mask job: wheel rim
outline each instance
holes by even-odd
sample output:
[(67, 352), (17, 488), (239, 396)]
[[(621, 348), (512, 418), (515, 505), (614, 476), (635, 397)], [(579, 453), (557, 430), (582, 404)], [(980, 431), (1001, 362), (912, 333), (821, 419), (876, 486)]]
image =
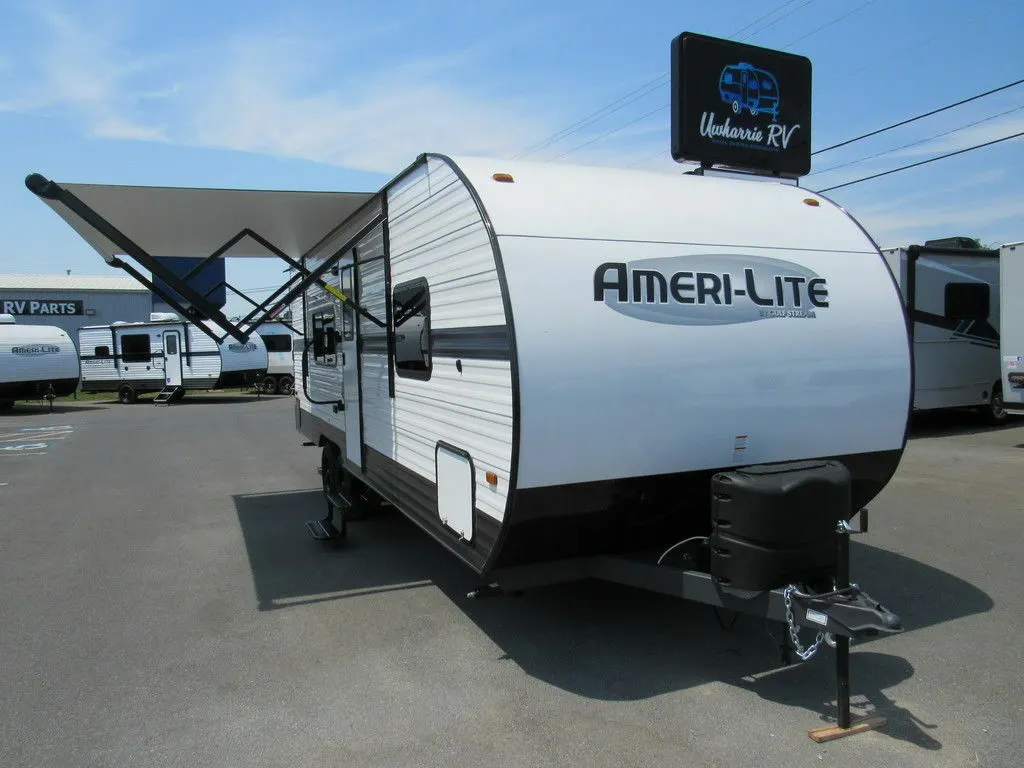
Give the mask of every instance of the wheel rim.
[(293, 392), (293, 380), (289, 377), (285, 376), (279, 381), (278, 390), (280, 394), (288, 395)]

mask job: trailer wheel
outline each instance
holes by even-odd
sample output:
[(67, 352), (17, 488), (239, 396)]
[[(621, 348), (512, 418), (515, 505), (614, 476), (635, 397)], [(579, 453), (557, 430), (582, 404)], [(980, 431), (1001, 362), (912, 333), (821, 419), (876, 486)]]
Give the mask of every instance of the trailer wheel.
[(277, 393), (284, 395), (292, 395), (294, 388), (294, 380), (292, 376), (287, 375), (283, 375), (278, 379), (277, 386)]
[(135, 403), (137, 400), (137, 393), (134, 387), (128, 384), (124, 384), (118, 390), (118, 400), (123, 404)]
[(984, 414), (987, 421), (993, 425), (999, 425), (1005, 423), (1008, 417), (1008, 413), (1005, 408), (1002, 391), (1001, 383), (995, 385), (988, 405), (984, 410)]
[(275, 377), (271, 375), (267, 375), (258, 381), (256, 386), (263, 394), (272, 394), (276, 391), (277, 383)]

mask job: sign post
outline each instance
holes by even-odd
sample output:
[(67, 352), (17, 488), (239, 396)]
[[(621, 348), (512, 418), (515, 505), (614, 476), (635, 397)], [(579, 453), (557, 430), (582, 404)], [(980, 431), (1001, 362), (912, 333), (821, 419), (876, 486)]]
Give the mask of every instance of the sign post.
[(805, 57), (684, 31), (671, 42), (671, 153), (675, 161), (698, 161), (704, 169), (720, 164), (734, 169), (787, 178), (798, 178), (810, 171), (811, 123), (811, 62)]

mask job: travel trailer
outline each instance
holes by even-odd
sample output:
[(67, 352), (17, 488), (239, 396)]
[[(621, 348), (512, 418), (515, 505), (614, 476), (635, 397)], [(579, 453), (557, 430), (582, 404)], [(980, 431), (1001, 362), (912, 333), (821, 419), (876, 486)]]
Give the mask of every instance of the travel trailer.
[(75, 391), (79, 383), (79, 361), (74, 342), (64, 330), (56, 326), (20, 325), (12, 314), (0, 314), (0, 409), (10, 409), (16, 400), (38, 400), (69, 395)]
[(279, 322), (262, 323), (256, 330), (267, 349), (268, 361), (267, 371), (262, 383), (263, 391), (268, 394), (278, 394), (289, 395), (293, 393), (294, 380), (293, 341), (296, 337), (289, 325)]
[(1000, 254), (998, 250), (979, 248), (973, 239), (953, 238), (883, 250), (886, 262), (898, 282), (910, 316), (914, 351), (914, 410), (974, 409), (991, 423), (1002, 423), (1006, 417), (1000, 367)]
[(253, 334), (244, 344), (230, 338), (219, 344), (194, 323), (184, 321), (172, 313), (153, 313), (149, 322), (116, 322), (109, 325), (87, 326), (80, 328), (78, 334), (82, 373), (82, 390), (86, 392), (116, 392), (121, 403), (134, 403), (140, 393), (158, 392), (154, 402), (162, 403), (180, 400), (188, 390), (211, 390), (256, 385), (266, 374), (268, 362), (266, 347), (258, 334)]
[(1000, 318), (1000, 345), (1003, 403), (1008, 412), (1017, 415), (1024, 415), (1024, 242), (1005, 244), (1000, 250), (1001, 257), (1000, 270), (1000, 292), (1002, 303)]
[[(86, 239), (110, 265), (141, 275), (128, 259), (168, 283), (187, 308), (242, 343), (285, 306), (303, 320), (295, 383), (295, 424), (308, 445), (317, 446), (327, 514), (306, 524), (315, 539), (344, 539), (348, 521), (388, 502), (467, 566), (472, 598), (578, 579), (606, 579), (783, 622), (785, 647), (808, 660), (826, 639), (836, 647), (838, 728), (849, 734), (849, 641), (902, 630), (900, 619), (849, 579), (849, 538), (855, 516), (866, 531), (867, 506), (893, 477), (905, 447), (913, 393), (911, 343), (900, 289), (871, 237), (840, 206), (791, 182), (810, 167), (810, 103), (810, 61), (804, 57), (685, 32), (672, 41), (672, 157), (701, 163), (693, 172), (670, 174), (423, 153), (378, 191), (328, 193), (65, 184), (31, 173), (25, 185)], [(292, 268), (288, 280), (238, 324), (158, 261), (168, 255), (207, 261), (223, 257), (279, 257)], [(701, 128), (701, 115), (721, 104), (713, 87), (723, 67), (740, 60), (764, 72), (788, 71), (786, 103), (765, 104), (763, 91), (750, 114), (730, 116), (748, 126), (728, 142)], [(762, 176), (762, 183), (714, 176), (716, 164)], [(804, 626), (817, 634), (805, 649), (796, 633)]]

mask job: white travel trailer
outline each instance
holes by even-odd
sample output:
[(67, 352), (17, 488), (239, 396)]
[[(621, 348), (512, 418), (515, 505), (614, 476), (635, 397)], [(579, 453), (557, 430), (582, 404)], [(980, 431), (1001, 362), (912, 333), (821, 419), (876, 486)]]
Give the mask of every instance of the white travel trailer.
[(914, 356), (914, 411), (973, 408), (992, 423), (1001, 423), (1006, 417), (999, 359), (1000, 275), (1000, 255), (998, 250), (980, 248), (966, 237), (883, 250), (887, 264), (898, 281), (911, 321)]
[(0, 313), (0, 409), (10, 408), (18, 400), (51, 398), (73, 394), (79, 383), (79, 361), (77, 351), (71, 338), (64, 330), (56, 326), (18, 325), (13, 315)]
[(1000, 286), (1002, 305), (1000, 320), (1000, 352), (1002, 360), (1002, 387), (1004, 406), (1008, 412), (1017, 415), (1024, 415), (1024, 242), (1005, 244), (1001, 249)]
[[(476, 597), (594, 576), (785, 622), (801, 658), (796, 632), (802, 626), (818, 631), (810, 656), (828, 632), (836, 638), (839, 679), (846, 679), (848, 638), (901, 630), (899, 619), (848, 580), (849, 526), (894, 476), (906, 443), (913, 389), (907, 315), (896, 283), (874, 241), (840, 206), (793, 184), (425, 154), (376, 193), (197, 190), (62, 184), (31, 174), (25, 184), (117, 267), (121, 253), (156, 270), (153, 254), (267, 256), (269, 252), (298, 264), (300, 281), (263, 304), (267, 313), (291, 305), (303, 335), (295, 386), (295, 424), (307, 443), (319, 447), (327, 516), (306, 523), (314, 538), (342, 538), (349, 520), (387, 501), (468, 566)], [(211, 309), (208, 316), (230, 334), (246, 335)]]
[(294, 386), (294, 372), (293, 349), (296, 335), (288, 325), (280, 322), (262, 323), (256, 330), (267, 349), (268, 361), (267, 371), (262, 383), (263, 391), (268, 394), (274, 393), (288, 395), (292, 394)]
[(259, 334), (253, 334), (244, 344), (230, 338), (218, 344), (194, 323), (183, 321), (172, 313), (153, 313), (149, 322), (116, 322), (110, 325), (86, 326), (79, 329), (79, 344), (82, 372), (82, 389), (86, 392), (116, 392), (122, 403), (134, 403), (140, 393), (159, 392), (156, 402), (178, 401), (189, 390), (211, 390), (255, 385), (265, 376), (267, 368), (267, 350)]

